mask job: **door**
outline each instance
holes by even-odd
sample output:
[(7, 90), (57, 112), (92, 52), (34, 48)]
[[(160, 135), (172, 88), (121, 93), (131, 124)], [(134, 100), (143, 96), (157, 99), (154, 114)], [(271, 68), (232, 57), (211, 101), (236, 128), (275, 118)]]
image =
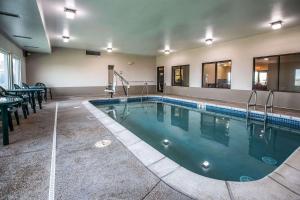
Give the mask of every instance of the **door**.
[(164, 88), (164, 67), (157, 67), (157, 91), (159, 92), (163, 92)]

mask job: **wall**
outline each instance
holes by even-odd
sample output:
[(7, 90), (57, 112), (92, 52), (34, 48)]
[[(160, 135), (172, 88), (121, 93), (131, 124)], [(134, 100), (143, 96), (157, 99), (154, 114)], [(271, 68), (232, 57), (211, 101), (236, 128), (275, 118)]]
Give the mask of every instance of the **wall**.
[(22, 49), (17, 46), (12, 42), (5, 37), (5, 36), (0, 33), (0, 49), (12, 54), (16, 56), (21, 59), (22, 65), (22, 81), (25, 82), (26, 80), (26, 64), (24, 56), (23, 58), (23, 53)]
[[(61, 48), (53, 48), (52, 54), (33, 54), (27, 58), (27, 82), (31, 84), (38, 82), (43, 82), (54, 90), (53, 93), (59, 96), (64, 95), (103, 95), (108, 82), (108, 65), (114, 65), (117, 72), (122, 71), (124, 77), (130, 82), (131, 86), (129, 90), (131, 94), (141, 92), (143, 81), (154, 81), (150, 83), (151, 92), (155, 92), (156, 78), (155, 57), (151, 56), (140, 56), (127, 54), (109, 53), (104, 53), (100, 56), (90, 56), (86, 55), (84, 50)], [(119, 92), (122, 93), (121, 88), (119, 88)], [(119, 81), (117, 85), (121, 85)]]
[[(191, 96), (201, 98), (207, 98), (235, 102), (247, 102), (252, 86), (253, 57), (300, 52), (300, 27), (296, 27), (290, 29), (275, 31), (268, 33), (218, 44), (214, 44), (210, 47), (206, 47), (173, 53), (167, 56), (164, 55), (157, 57), (157, 66), (165, 66), (165, 80), (168, 87), (167, 92), (174, 94)], [(207, 62), (219, 61), (221, 60), (232, 60), (232, 70), (231, 79), (232, 81), (231, 90), (208, 88), (201, 88), (202, 74), (202, 63)], [(184, 65), (189, 63), (190, 67), (190, 88), (178, 87), (171, 87), (171, 66)], [(276, 106), (289, 108), (300, 109), (300, 103), (294, 100), (300, 97), (300, 93), (276, 93), (275, 98)], [(259, 103), (264, 104), (266, 93), (261, 93), (259, 99)]]

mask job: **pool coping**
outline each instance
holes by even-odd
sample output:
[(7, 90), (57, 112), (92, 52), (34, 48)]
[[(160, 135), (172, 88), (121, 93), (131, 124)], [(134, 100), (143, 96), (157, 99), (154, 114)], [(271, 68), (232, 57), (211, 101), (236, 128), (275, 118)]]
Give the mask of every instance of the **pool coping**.
[[(129, 150), (147, 168), (169, 186), (194, 199), (279, 199), (300, 199), (300, 147), (293, 152), (283, 163), (272, 172), (263, 178), (261, 179), (249, 182), (239, 182), (218, 180), (197, 174), (181, 166), (167, 157), (145, 142), (133, 133), (127, 129), (96, 107), (89, 101), (84, 101), (82, 104)], [(164, 97), (171, 99), (194, 103), (201, 106), (214, 105), (212, 106), (222, 107), (244, 111), (244, 109), (194, 101), (171, 97)], [(108, 98), (101, 98), (98, 100), (108, 100)], [(289, 116), (283, 115), (289, 119), (293, 119)], [(158, 97), (160, 96), (152, 95), (149, 97)], [(141, 97), (132, 97), (136, 99)]]

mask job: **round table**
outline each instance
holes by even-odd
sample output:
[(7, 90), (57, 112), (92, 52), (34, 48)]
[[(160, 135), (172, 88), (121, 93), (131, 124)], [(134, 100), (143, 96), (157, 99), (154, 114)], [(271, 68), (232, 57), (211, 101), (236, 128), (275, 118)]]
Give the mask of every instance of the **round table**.
[(44, 90), (43, 89), (35, 88), (25, 88), (23, 89), (24, 88), (20, 89), (7, 90), (7, 92), (17, 94), (29, 94), (29, 95), (31, 98), (31, 106), (35, 114), (36, 112), (36, 105), (34, 95), (35, 92), (37, 92), (38, 97), (38, 101), (40, 109), (42, 109), (42, 98), (40, 93)]

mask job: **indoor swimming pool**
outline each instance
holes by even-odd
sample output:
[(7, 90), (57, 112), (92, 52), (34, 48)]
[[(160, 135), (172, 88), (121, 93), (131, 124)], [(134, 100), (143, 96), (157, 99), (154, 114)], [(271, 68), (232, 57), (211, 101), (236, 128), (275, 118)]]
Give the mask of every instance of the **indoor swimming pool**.
[(142, 102), (138, 99), (128, 99), (128, 101), (117, 100), (99, 101), (92, 102), (98, 108), (147, 143), (166, 156), (174, 161), (181, 166), (191, 171), (204, 176), (216, 179), (234, 181), (250, 181), (259, 179), (264, 177), (270, 173), (286, 160), (291, 153), (300, 146), (300, 131), (295, 125), (291, 127), (281, 126), (275, 123), (264, 126), (263, 122), (256, 120), (247, 120), (234, 114), (219, 113), (208, 107), (202, 108), (190, 102), (182, 102), (174, 104), (170, 102), (157, 99), (149, 99)]

